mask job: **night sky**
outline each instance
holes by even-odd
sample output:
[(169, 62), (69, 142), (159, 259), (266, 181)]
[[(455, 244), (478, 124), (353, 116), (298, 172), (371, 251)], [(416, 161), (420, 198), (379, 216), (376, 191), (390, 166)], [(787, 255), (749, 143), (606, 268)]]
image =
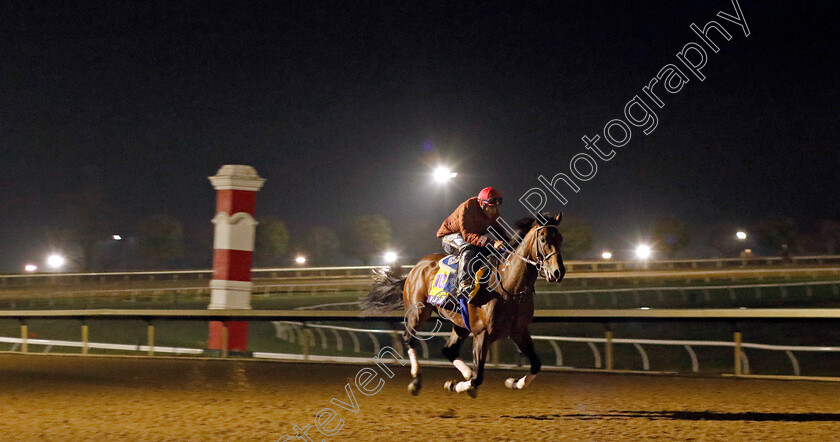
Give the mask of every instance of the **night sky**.
[[(490, 184), (507, 197), (501, 213), (511, 221), (527, 213), (517, 199), (543, 176), (569, 172), (569, 159), (586, 150), (580, 137), (600, 134), (608, 120), (623, 118), (624, 106), (668, 63), (680, 65), (676, 55), (688, 42), (703, 43), (688, 26), (718, 20), (733, 36), (729, 42), (711, 33), (721, 52), (709, 52), (702, 83), (693, 74), (678, 94), (659, 93), (666, 105), (655, 109), (659, 125), (648, 136), (634, 126), (630, 143), (616, 149), (612, 161), (598, 161), (598, 173), (563, 205), (552, 198), (546, 208), (590, 221), (599, 245), (645, 231), (661, 216), (675, 216), (699, 225), (719, 222), (752, 223), (779, 214), (801, 219), (840, 218), (840, 166), (838, 2), (740, 1), (750, 33), (716, 15), (718, 11), (735, 14), (730, 1), (566, 2), (479, 2), (469, 6), (450, 2), (268, 2), (264, 3), (84, 2), (62, 7), (35, 2), (5, 3), (0, 12), (0, 256), (0, 271), (14, 271), (44, 253), (44, 231), (62, 224), (62, 207), (76, 195), (92, 192), (103, 195), (102, 216), (113, 224), (113, 233), (130, 232), (140, 218), (158, 213), (176, 216), (187, 225), (211, 225), (215, 195), (207, 178), (223, 164), (251, 164), (268, 181), (258, 196), (258, 213), (284, 218), (294, 236), (317, 224), (339, 227), (357, 214), (380, 213), (393, 223), (396, 238), (428, 225), (429, 238), (455, 205)], [(430, 183), (431, 166), (445, 160), (460, 174), (446, 191)]]

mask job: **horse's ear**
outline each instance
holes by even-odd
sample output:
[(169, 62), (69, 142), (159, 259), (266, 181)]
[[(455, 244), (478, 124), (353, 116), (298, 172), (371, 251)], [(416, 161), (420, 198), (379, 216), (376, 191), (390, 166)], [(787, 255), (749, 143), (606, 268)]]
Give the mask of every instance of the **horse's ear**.
[(563, 215), (562, 211), (556, 216), (555, 221), (556, 219), (556, 224), (559, 225), (562, 219)]

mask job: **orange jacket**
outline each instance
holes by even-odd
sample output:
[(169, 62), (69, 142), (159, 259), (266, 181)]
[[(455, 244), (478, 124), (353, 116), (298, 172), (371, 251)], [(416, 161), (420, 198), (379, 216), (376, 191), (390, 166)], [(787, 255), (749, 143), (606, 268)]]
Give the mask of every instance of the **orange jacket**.
[(485, 212), (479, 204), (477, 197), (473, 197), (460, 204), (450, 216), (445, 219), (437, 233), (437, 237), (442, 237), (449, 234), (460, 233), (464, 240), (474, 245), (483, 247), (487, 245), (487, 238), (485, 235), (491, 225), (498, 234), (507, 237), (506, 233), (497, 223), (498, 216), (492, 217)]

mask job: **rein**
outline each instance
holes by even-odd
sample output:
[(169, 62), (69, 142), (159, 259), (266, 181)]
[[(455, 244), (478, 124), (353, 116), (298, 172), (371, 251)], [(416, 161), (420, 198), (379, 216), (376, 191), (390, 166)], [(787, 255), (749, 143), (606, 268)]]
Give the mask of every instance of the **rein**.
[[(524, 257), (520, 256), (514, 252), (512, 255), (517, 258), (535, 267), (538, 273), (541, 274), (542, 270), (542, 266), (544, 262), (548, 260), (552, 257), (557, 254), (557, 250), (543, 257), (539, 255), (539, 250), (537, 253), (537, 259), (536, 261), (528, 259)], [(535, 232), (540, 230), (544, 228), (557, 228), (557, 226), (541, 226), (534, 230)]]
[(542, 263), (541, 261), (539, 262), (528, 259), (520, 256), (516, 254), (511, 255), (527, 263), (536, 267), (540, 268)]
[[(529, 259), (519, 255), (515, 249), (513, 252), (509, 252), (508, 257), (512, 256), (522, 261), (535, 267), (537, 271), (538, 276), (542, 274), (543, 264), (552, 257), (558, 254), (557, 250), (545, 256), (541, 256), (538, 249), (536, 253), (537, 257), (536, 261)], [(533, 286), (517, 293), (510, 293), (504, 286), (500, 285), (501, 290), (509, 296), (520, 301), (523, 295), (532, 294), (534, 289)], [(536, 232), (545, 228), (558, 228), (557, 226), (546, 225), (538, 227), (534, 231)]]

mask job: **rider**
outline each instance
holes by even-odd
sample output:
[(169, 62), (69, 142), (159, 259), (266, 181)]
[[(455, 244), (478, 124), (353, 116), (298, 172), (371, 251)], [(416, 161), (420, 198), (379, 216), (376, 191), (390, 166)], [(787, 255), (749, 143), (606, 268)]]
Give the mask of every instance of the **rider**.
[(447, 254), (460, 254), (460, 262), (458, 276), (458, 294), (470, 299), (470, 303), (476, 304), (469, 296), (474, 284), (470, 269), (471, 262), (484, 248), (489, 246), (490, 238), (486, 235), (491, 226), (495, 234), (502, 237), (491, 243), (493, 247), (506, 252), (507, 246), (504, 240), (508, 240), (505, 230), (498, 225), (499, 208), (503, 200), (500, 192), (492, 187), (486, 187), (480, 191), (477, 197), (470, 198), (464, 202), (448, 217), (443, 222), (437, 233), (437, 237), (442, 238), (443, 249)]

